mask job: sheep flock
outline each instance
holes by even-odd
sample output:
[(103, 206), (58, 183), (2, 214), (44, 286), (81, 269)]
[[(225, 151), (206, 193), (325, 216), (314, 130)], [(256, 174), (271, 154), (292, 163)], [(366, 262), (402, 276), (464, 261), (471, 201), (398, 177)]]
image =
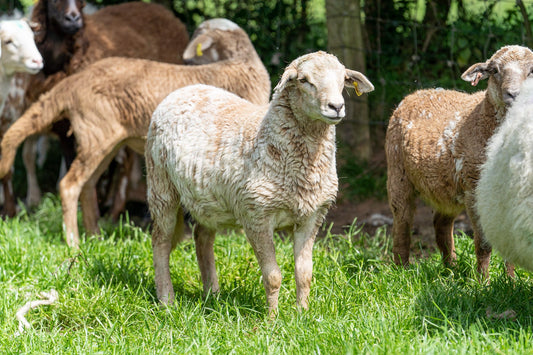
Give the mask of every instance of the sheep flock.
[[(139, 199), (148, 204), (152, 226), (152, 244), (156, 294), (161, 305), (173, 305), (175, 296), (170, 274), (170, 256), (177, 243), (185, 240), (186, 220), (191, 226), (204, 294), (215, 293), (220, 289), (215, 265), (214, 244), (216, 232), (231, 229), (243, 230), (260, 266), (269, 314), (276, 314), (282, 276), (277, 262), (273, 234), (278, 231), (292, 233), (297, 306), (307, 310), (313, 271), (312, 249), (319, 229), (338, 194), (336, 131), (346, 114), (345, 95), (371, 93), (375, 88), (365, 74), (345, 67), (334, 55), (321, 51), (303, 54), (288, 64), (272, 92), (269, 74), (247, 33), (230, 19), (209, 19), (199, 25), (190, 38), (184, 24), (162, 5), (135, 2), (105, 7), (90, 15), (83, 13), (83, 0), (37, 0), (30, 20), (0, 20), (0, 172), (5, 200), (3, 215), (13, 217), (17, 210), (10, 180), (18, 147), (26, 142), (23, 155), (28, 177), (28, 206), (41, 200), (35, 172), (35, 136), (52, 134), (59, 137), (67, 171), (59, 184), (65, 242), (75, 250), (82, 242), (78, 226), (78, 203), (87, 234), (98, 234), (102, 194), (113, 197), (111, 215), (117, 217), (143, 175), (141, 159), (146, 163), (146, 190)], [(492, 246), (506, 259), (507, 273), (514, 277), (514, 263), (533, 272), (533, 156), (533, 126), (529, 117), (533, 104), (533, 52), (524, 46), (510, 45), (499, 49), (485, 61), (471, 65), (460, 77), (474, 86), (486, 79), (488, 88), (471, 94), (439, 88), (418, 90), (404, 97), (389, 119), (385, 141), (388, 201), (392, 214), (393, 262), (407, 267), (411, 260), (411, 238), (416, 201), (419, 197), (434, 210), (433, 221), (436, 243), (445, 265), (453, 268), (457, 259), (453, 231), (455, 218), (465, 210), (472, 224), (478, 274), (487, 280)], [(118, 169), (107, 170), (113, 160)]]

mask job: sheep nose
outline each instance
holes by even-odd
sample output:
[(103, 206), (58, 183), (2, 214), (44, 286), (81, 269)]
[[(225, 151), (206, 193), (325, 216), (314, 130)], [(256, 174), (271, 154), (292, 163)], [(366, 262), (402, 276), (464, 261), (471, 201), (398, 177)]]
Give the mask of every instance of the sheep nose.
[(519, 91), (505, 91), (503, 95), (503, 101), (507, 104), (511, 104), (515, 100), (519, 93)]
[(340, 113), (340, 112), (344, 106), (344, 103), (329, 103), (328, 106), (329, 108), (334, 110), (338, 113)]
[(80, 20), (80, 13), (78, 12), (72, 12), (65, 15), (65, 19), (70, 22), (72, 22), (74, 23)]

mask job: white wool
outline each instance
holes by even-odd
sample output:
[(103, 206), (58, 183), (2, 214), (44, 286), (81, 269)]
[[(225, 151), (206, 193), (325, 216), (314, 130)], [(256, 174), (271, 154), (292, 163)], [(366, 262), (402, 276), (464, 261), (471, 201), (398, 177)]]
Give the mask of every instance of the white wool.
[(521, 92), (516, 101), (508, 112), (506, 118), (490, 140), (487, 147), (487, 159), (481, 169), (481, 173), (476, 192), (477, 201), (476, 205), (481, 225), (487, 241), (507, 260), (522, 266), (533, 272), (533, 130), (533, 79), (529, 79), (524, 83)]

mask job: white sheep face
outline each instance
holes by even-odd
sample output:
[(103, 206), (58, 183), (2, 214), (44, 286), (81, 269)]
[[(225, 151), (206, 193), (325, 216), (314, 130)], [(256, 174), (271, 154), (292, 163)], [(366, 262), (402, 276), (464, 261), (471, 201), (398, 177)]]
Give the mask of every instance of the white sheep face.
[(330, 124), (338, 124), (345, 115), (345, 104), (342, 92), (344, 87), (356, 87), (358, 94), (374, 90), (373, 86), (363, 74), (345, 68), (335, 56), (322, 52), (311, 57), (303, 56), (294, 61), (285, 71), (281, 80), (276, 88), (276, 92), (281, 92), (285, 86), (292, 85), (296, 86), (297, 90), (290, 90), (290, 96), (291, 106), (294, 112), (300, 112), (307, 117)]
[(5, 71), (9, 74), (16, 72), (25, 72), (34, 74), (43, 68), (43, 59), (35, 44), (33, 32), (27, 22), (23, 20), (11, 20), (0, 22), (0, 42), (1, 48), (0, 57), (0, 61)]

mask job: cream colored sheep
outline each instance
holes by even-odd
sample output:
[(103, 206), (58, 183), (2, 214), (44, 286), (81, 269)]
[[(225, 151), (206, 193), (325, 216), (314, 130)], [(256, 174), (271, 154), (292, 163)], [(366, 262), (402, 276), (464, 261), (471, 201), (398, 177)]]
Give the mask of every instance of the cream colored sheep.
[(335, 162), (335, 126), (345, 115), (342, 87), (357, 85), (360, 92), (370, 92), (375, 88), (362, 74), (345, 68), (334, 56), (323, 52), (317, 52), (297, 58), (288, 66), (274, 92), (273, 98), (269, 106), (254, 105), (223, 90), (203, 85), (190, 86), (176, 91), (167, 97), (154, 112), (147, 138), (146, 154), (149, 209), (154, 221), (152, 241), (156, 288), (158, 299), (165, 304), (173, 303), (174, 296), (169, 267), (169, 253), (183, 234), (182, 207), (189, 212), (197, 223), (194, 235), (197, 256), (205, 292), (217, 292), (219, 288), (215, 267), (213, 247), (215, 231), (227, 228), (243, 228), (258, 260), (262, 273), (269, 311), (275, 312), (282, 278), (276, 261), (273, 237), (274, 230), (287, 229), (294, 233), (295, 274), (298, 305), (307, 308), (312, 274), (312, 249), (316, 233), (337, 193), (337, 178)]
[[(38, 50), (34, 41), (34, 35), (27, 21), (23, 19), (18, 20), (6, 20), (0, 21), (0, 114), (4, 111), (7, 102), (11, 103), (10, 98), (15, 93), (21, 88), (20, 77), (15, 73), (23, 73), (34, 74), (43, 68), (43, 60), (41, 55)], [(4, 213), (10, 216), (16, 215), (16, 205), (12, 190), (11, 177), (7, 176), (2, 180), (4, 199)], [(5, 122), (3, 119), (0, 123), (0, 131), (3, 133), (11, 122)]]
[(527, 48), (518, 46), (507, 46), (500, 49), (486, 62), (473, 65), (461, 77), (475, 86), (479, 80), (488, 79), (488, 90), (472, 94), (440, 89), (418, 91), (406, 97), (394, 112), (390, 120), (386, 140), (386, 150), (388, 166), (388, 179), (387, 186), (390, 206), (393, 214), (394, 222), (392, 230), (394, 261), (405, 265), (409, 264), (410, 236), (416, 196), (419, 196), (435, 209), (434, 224), (437, 244), (442, 254), (444, 263), (453, 263), (456, 258), (453, 236), (453, 223), (456, 216), (465, 208), (473, 224), (478, 271), (487, 277), (491, 248), (484, 240), (474, 208), (474, 191), (479, 175), (479, 168), (485, 160), (485, 146), (495, 129), (504, 119), (507, 109), (519, 92), (522, 82), (531, 74), (533, 67), (533, 52)]
[(508, 111), (504, 122), (497, 129), (487, 145), (486, 154), (487, 158), (481, 169), (480, 176), (476, 191), (476, 205), (479, 216), (479, 221), (488, 242), (509, 261), (520, 265), (533, 272), (533, 119), (533, 79), (529, 79), (524, 84), (516, 101)]
[(247, 36), (243, 37), (235, 32), (224, 35), (224, 41), (229, 37), (235, 39), (227, 44), (233, 46), (233, 57), (219, 62), (197, 66), (175, 65), (131, 58), (109, 58), (98, 61), (83, 70), (64, 79), (29, 108), (6, 132), (1, 144), (0, 176), (4, 176), (12, 165), (17, 148), (28, 136), (50, 129), (53, 123), (68, 116), (77, 145), (77, 155), (72, 165), (60, 183), (60, 188), (67, 244), (76, 247), (79, 243), (77, 219), (77, 202), (81, 200), (84, 223), (89, 233), (98, 233), (97, 216), (94, 206), (94, 186), (100, 175), (122, 146), (127, 145), (140, 154), (144, 153), (145, 138), (152, 113), (160, 102), (171, 92), (184, 86), (196, 83), (207, 83), (229, 90), (246, 99), (257, 104), (268, 103), (270, 88), (269, 75)]
[(32, 30), (26, 20), (5, 20), (0, 22), (0, 112), (3, 111), (13, 76), (17, 72), (29, 73), (34, 74), (43, 68), (43, 60), (35, 44)]

